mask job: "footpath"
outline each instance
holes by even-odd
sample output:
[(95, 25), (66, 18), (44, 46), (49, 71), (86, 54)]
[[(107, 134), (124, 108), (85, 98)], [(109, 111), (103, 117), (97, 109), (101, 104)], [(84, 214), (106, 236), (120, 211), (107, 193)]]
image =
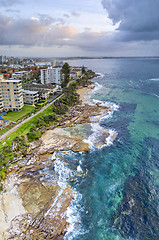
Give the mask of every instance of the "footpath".
[(0, 141), (3, 140), (13, 132), (25, 123), (27, 122), (36, 116), (40, 113), (41, 113), (50, 106), (56, 101), (61, 98), (64, 94), (62, 94), (59, 96), (54, 100), (50, 103), (43, 107), (37, 112), (35, 114), (31, 114), (33, 115), (29, 117), (24, 120), (21, 120), (23, 121), (17, 124), (6, 132), (0, 136)]

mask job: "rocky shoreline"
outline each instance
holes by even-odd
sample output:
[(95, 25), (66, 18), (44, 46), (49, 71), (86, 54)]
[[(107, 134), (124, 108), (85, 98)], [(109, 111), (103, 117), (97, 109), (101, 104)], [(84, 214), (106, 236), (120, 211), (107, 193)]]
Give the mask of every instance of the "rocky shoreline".
[[(42, 135), (41, 139), (30, 144), (27, 156), (23, 159), (21, 159), (10, 168), (10, 172), (8, 177), (4, 184), (4, 190), (0, 196), (0, 211), (1, 215), (0, 224), (0, 239), (4, 240), (9, 239), (15, 239), (19, 240), (24, 239), (49, 239), (64, 239), (64, 236), (67, 230), (67, 220), (66, 211), (69, 206), (74, 194), (69, 185), (64, 186), (60, 186), (58, 182), (58, 174), (54, 170), (54, 163), (55, 159), (51, 155), (57, 151), (66, 151), (70, 150), (74, 152), (89, 152), (91, 148), (89, 141), (84, 140), (88, 138), (86, 129), (92, 131), (89, 124), (97, 123), (102, 116), (107, 114), (112, 110), (108, 107), (97, 104), (89, 104), (89, 98), (94, 87), (93, 85), (88, 85), (90, 86), (78, 90), (82, 101), (81, 104), (72, 107), (69, 111), (59, 122), (56, 129), (54, 125)], [(103, 144), (107, 144), (106, 139), (110, 137), (110, 134), (108, 130), (102, 130), (97, 141), (93, 143), (96, 148), (101, 148)], [(48, 182), (47, 171), (52, 171), (53, 175)], [(112, 139), (115, 139), (117, 133), (113, 134)]]

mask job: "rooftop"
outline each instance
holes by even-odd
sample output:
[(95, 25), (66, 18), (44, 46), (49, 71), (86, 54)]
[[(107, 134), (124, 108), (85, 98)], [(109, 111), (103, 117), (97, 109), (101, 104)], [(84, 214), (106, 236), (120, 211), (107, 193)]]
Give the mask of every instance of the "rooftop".
[(13, 73), (15, 74), (19, 74), (28, 73), (28, 71), (19, 71), (17, 72)]
[(38, 93), (38, 91), (33, 91), (23, 89), (21, 90), (25, 93), (32, 94)]
[(9, 83), (14, 82), (12, 83), (16, 82), (14, 83), (20, 83), (21, 81), (22, 80), (18, 80), (10, 79), (9, 80), (7, 79), (0, 82), (3, 83)]

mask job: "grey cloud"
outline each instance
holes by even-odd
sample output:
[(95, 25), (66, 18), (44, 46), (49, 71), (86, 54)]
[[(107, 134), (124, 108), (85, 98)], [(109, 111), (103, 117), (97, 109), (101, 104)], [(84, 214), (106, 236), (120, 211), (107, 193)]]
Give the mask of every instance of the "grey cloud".
[[(48, 47), (55, 46), (60, 47), (67, 46), (72, 47), (77, 47), (80, 49), (91, 52), (99, 52), (102, 54), (107, 51), (110, 54), (118, 51), (118, 49), (125, 51), (130, 45), (125, 44), (120, 41), (116, 43), (116, 38), (114, 38), (114, 34), (109, 32), (96, 32), (92, 30), (88, 29), (81, 33), (76, 30), (75, 28), (67, 26), (61, 25), (57, 25), (53, 18), (50, 19), (48, 15), (43, 15), (38, 19), (34, 18), (20, 19), (14, 19), (5, 15), (0, 14), (0, 45), (4, 45), (13, 46), (18, 45), (22, 47), (26, 47), (39, 46)], [(46, 17), (47, 21), (44, 21)]]
[(65, 22), (64, 18), (54, 18), (47, 14), (41, 14), (39, 13), (37, 14), (39, 19), (40, 19), (41, 23), (46, 24), (44, 25), (48, 25), (54, 23), (61, 24), (65, 24)]
[(119, 34), (115, 34), (117, 38), (122, 40), (129, 41), (146, 40), (159, 39), (159, 10), (158, 12), (159, 6), (159, 1), (157, 0), (152, 0), (154, 1), (148, 0), (114, 0), (102, 0), (102, 3), (105, 9), (107, 10), (109, 18), (112, 19), (112, 20), (114, 24), (120, 22), (119, 29)]
[(67, 26), (61, 25), (56, 25), (56, 21), (52, 18), (47, 15), (39, 15), (39, 20), (35, 18), (27, 19), (18, 19), (16, 20), (12, 18), (5, 15), (0, 15), (0, 33), (1, 31), (0, 40), (0, 45), (18, 45), (27, 47), (28, 46), (75, 46), (89, 51), (97, 49), (103, 51), (103, 47), (106, 49), (105, 42), (109, 40), (108, 34), (104, 32), (94, 32), (87, 28), (83, 33), (79, 33), (75, 28)]
[(42, 15), (39, 19), (34, 18), (24, 19), (18, 19), (16, 20), (8, 16), (0, 14), (0, 45), (23, 45), (27, 46), (28, 45), (32, 46), (37, 45), (43, 45), (43, 46), (47, 45), (60, 44), (57, 42), (62, 41), (66, 38), (70, 38), (75, 34), (76, 30), (70, 27), (66, 27), (61, 25), (56, 25), (57, 20), (53, 19), (46, 15)]
[(80, 13), (76, 11), (72, 11), (71, 14), (74, 16), (78, 16), (76, 17), (80, 16)]
[(63, 14), (63, 17), (68, 18), (71, 16), (68, 14)]
[(0, 7), (6, 7), (15, 6), (17, 4), (23, 4), (21, 0), (0, 0)]
[(52, 23), (56, 22), (56, 19), (47, 14), (42, 14), (38, 13), (38, 17), (42, 23), (45, 23), (43, 24), (48, 25)]
[(20, 10), (8, 9), (6, 9), (6, 12), (16, 13), (20, 13)]

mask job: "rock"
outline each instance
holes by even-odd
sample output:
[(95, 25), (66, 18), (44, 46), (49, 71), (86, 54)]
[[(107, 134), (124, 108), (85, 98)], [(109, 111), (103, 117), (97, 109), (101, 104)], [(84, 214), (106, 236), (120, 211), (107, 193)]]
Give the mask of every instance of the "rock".
[(77, 152), (89, 152), (90, 150), (89, 144), (82, 141), (77, 142), (72, 148), (72, 151)]
[(90, 150), (89, 145), (80, 139), (78, 138), (70, 137), (66, 135), (53, 134), (55, 133), (53, 132), (51, 137), (47, 138), (46, 136), (42, 138), (43, 142), (43, 145), (39, 148), (38, 153), (39, 154), (54, 153), (52, 152), (59, 151), (66, 151), (71, 150), (77, 152), (86, 152)]

